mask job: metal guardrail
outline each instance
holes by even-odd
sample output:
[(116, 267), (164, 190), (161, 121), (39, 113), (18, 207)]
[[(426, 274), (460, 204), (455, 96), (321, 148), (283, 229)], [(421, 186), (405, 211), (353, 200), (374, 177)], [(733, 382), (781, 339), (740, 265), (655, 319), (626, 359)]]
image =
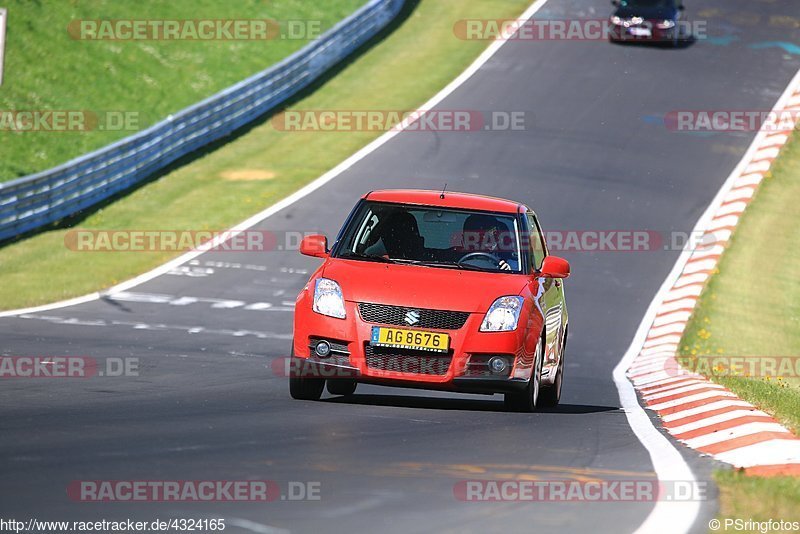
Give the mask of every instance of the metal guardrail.
[(302, 49), (277, 64), (198, 103), (175, 114), (147, 129), (100, 149), (48, 170), (0, 184), (0, 242), (72, 215), (140, 182), (184, 155), (220, 139), (263, 115), (302, 90), (386, 27), (402, 9), (405, 0), (370, 0), (366, 5)]

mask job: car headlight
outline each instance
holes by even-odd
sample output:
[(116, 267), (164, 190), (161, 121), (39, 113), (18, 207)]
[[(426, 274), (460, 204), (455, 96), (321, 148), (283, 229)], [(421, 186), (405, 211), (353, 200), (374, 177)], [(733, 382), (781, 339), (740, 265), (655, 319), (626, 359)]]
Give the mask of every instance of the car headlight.
[(639, 25), (644, 23), (644, 17), (640, 17), (636, 16), (638, 17), (631, 17), (629, 21), (631, 25)]
[(621, 17), (617, 16), (612, 16), (611, 20), (612, 24), (617, 25), (622, 25), (624, 21), (623, 20)]
[(675, 21), (671, 20), (663, 20), (657, 23), (657, 27), (660, 29), (670, 29), (676, 26)]
[(338, 283), (332, 280), (324, 278), (320, 278), (315, 281), (315, 286), (313, 302), (313, 311), (323, 315), (343, 319), (346, 317), (343, 295), (340, 287)]
[(505, 296), (496, 299), (487, 312), (481, 325), (480, 331), (487, 332), (511, 331), (516, 330), (524, 299), (519, 296)]

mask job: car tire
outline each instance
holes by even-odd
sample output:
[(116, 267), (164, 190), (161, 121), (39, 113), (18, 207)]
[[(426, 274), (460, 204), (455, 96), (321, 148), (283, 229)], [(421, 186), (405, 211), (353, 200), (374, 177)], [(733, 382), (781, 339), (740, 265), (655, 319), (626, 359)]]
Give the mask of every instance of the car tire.
[(317, 378), (291, 377), (289, 379), (289, 384), (290, 394), (293, 399), (300, 400), (319, 400), (322, 394), (325, 384), (325, 379)]
[[(289, 384), (290, 395), (293, 399), (300, 400), (319, 400), (325, 386), (325, 378), (309, 377), (303, 376), (304, 372), (307, 370), (304, 359), (298, 369), (294, 369), (294, 365), (290, 371)], [(291, 352), (291, 359), (295, 358), (294, 349)], [(293, 376), (296, 374), (300, 376)]]
[(553, 408), (559, 405), (563, 381), (564, 363), (564, 357), (566, 346), (566, 334), (565, 336), (561, 348), (559, 364), (556, 372), (556, 376), (552, 385), (550, 386), (542, 387), (539, 398), (539, 406), (544, 407)]
[(346, 396), (352, 395), (355, 391), (358, 383), (354, 380), (340, 379), (333, 380), (329, 379), (326, 385), (328, 392), (333, 395)]
[(539, 405), (541, 394), (541, 376), (543, 356), (543, 342), (540, 340), (536, 350), (533, 373), (525, 389), (519, 392), (510, 392), (504, 394), (504, 404), (506, 409), (510, 411), (531, 413), (535, 411)]
[(556, 376), (554, 380), (554, 384), (552, 386), (542, 387), (539, 397), (539, 406), (549, 408), (557, 407), (560, 401), (563, 377), (563, 359), (557, 369)]

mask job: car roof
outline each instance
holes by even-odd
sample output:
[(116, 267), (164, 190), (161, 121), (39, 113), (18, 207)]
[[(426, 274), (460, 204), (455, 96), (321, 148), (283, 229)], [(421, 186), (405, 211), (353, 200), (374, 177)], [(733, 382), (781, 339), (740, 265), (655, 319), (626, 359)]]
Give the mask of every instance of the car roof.
[(363, 196), (365, 200), (406, 204), (431, 206), (508, 213), (526, 212), (527, 210), (522, 204), (504, 199), (468, 193), (445, 191), (442, 199), (442, 191), (400, 189), (396, 190), (383, 190), (373, 191)]

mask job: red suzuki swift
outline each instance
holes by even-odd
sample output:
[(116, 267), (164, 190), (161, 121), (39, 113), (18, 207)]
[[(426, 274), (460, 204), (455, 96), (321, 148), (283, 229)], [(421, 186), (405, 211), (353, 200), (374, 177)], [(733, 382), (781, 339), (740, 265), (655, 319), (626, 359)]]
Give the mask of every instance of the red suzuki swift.
[(570, 271), (567, 261), (549, 254), (535, 213), (520, 202), (462, 193), (412, 190), (389, 190), (367, 193), (356, 205), (329, 251), (325, 236), (311, 235), (302, 240), (301, 253), (325, 259), (296, 299), (290, 393), (294, 399), (319, 400), (326, 383), (331, 395), (351, 395), (360, 383), (478, 393), (504, 393), (507, 408), (524, 412), (558, 404), (562, 386), (568, 317), (562, 280)]

